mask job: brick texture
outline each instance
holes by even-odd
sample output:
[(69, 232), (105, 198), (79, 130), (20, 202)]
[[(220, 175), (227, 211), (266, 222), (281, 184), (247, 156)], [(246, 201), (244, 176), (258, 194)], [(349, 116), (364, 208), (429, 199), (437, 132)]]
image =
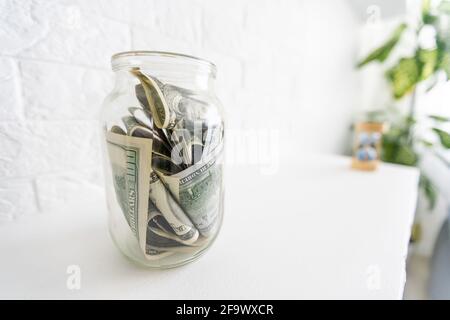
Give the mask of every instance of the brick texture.
[(353, 42), (358, 26), (346, 1), (276, 0), (62, 0), (1, 0), (0, 5), (0, 110), (0, 222), (13, 221), (29, 214), (62, 212), (79, 197), (102, 197), (101, 159), (97, 120), (102, 100), (112, 87), (113, 77), (109, 63), (112, 53), (134, 49), (173, 51), (199, 56), (214, 62), (218, 66), (217, 94), (224, 104), (229, 128), (233, 130), (257, 130), (271, 128), (284, 143), (279, 146), (293, 148), (300, 155), (306, 152), (343, 152), (355, 102), (351, 93), (355, 91), (356, 81), (353, 69), (355, 46)]

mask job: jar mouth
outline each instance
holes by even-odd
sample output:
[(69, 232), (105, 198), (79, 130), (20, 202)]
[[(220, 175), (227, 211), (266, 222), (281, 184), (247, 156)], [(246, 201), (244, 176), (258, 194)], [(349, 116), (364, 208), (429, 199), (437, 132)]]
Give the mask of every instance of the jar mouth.
[[(143, 63), (145, 63), (144, 59), (147, 57), (163, 58), (172, 59), (183, 60), (187, 63), (191, 63), (196, 64), (201, 67), (205, 67), (209, 69), (211, 73), (215, 75), (217, 69), (215, 64), (207, 60), (197, 57), (185, 54), (172, 52), (158, 51), (154, 51), (139, 50), (135, 51), (130, 51), (120, 52), (112, 55), (111, 59), (111, 63), (113, 71), (117, 71), (123, 67), (130, 66), (138, 66)], [(140, 57), (144, 60), (139, 60)], [(137, 60), (133, 60), (134, 57)]]

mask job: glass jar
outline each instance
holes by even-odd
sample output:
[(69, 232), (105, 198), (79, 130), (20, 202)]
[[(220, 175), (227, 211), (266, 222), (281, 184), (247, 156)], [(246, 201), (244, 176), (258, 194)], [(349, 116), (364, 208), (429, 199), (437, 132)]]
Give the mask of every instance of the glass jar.
[(224, 191), (223, 184), (223, 165), (224, 125), (221, 105), (214, 92), (216, 69), (215, 65), (207, 61), (190, 56), (172, 53), (143, 51), (117, 53), (111, 58), (112, 68), (115, 73), (115, 86), (104, 102), (101, 115), (102, 130), (104, 134), (103, 145), (109, 227), (112, 238), (119, 249), (130, 259), (144, 266), (159, 268), (175, 267), (196, 259), (212, 244), (222, 224)]

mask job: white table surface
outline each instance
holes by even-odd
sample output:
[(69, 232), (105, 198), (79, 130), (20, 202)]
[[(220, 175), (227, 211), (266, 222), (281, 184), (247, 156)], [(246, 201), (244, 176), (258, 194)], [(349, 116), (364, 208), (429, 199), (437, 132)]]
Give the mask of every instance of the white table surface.
[[(231, 167), (227, 170), (225, 216), (223, 227), (217, 241), (205, 255), (195, 262), (179, 268), (159, 271), (149, 270), (135, 266), (123, 257), (114, 246), (107, 232), (105, 201), (80, 199), (79, 207), (67, 208), (67, 212), (51, 213), (28, 217), (14, 223), (0, 226), (0, 298), (67, 298), (228, 299), (374, 298), (397, 299), (402, 297), (405, 278), (405, 260), (416, 201), (418, 173), (415, 169), (391, 165), (382, 165), (378, 171), (371, 173), (349, 170), (350, 159), (336, 156), (321, 156), (306, 159), (300, 164), (282, 166), (276, 175), (260, 175), (258, 168)], [(66, 271), (69, 265), (79, 265), (81, 272), (81, 289), (69, 290), (66, 285), (68, 275)]]

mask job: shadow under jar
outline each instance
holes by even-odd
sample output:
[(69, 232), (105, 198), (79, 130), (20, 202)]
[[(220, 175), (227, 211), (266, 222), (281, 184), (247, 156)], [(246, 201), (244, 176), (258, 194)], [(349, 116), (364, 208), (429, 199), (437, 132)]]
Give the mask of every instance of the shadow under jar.
[(189, 262), (197, 258), (213, 243), (222, 224), (224, 191), (223, 186), (223, 165), (224, 125), (221, 105), (214, 92), (216, 66), (208, 61), (181, 54), (145, 51), (135, 51), (116, 54), (112, 58), (112, 68), (115, 73), (115, 86), (104, 102), (101, 115), (102, 130), (104, 134), (103, 144), (109, 228), (113, 240), (122, 253), (135, 262), (148, 267), (163, 268), (175, 267)]

